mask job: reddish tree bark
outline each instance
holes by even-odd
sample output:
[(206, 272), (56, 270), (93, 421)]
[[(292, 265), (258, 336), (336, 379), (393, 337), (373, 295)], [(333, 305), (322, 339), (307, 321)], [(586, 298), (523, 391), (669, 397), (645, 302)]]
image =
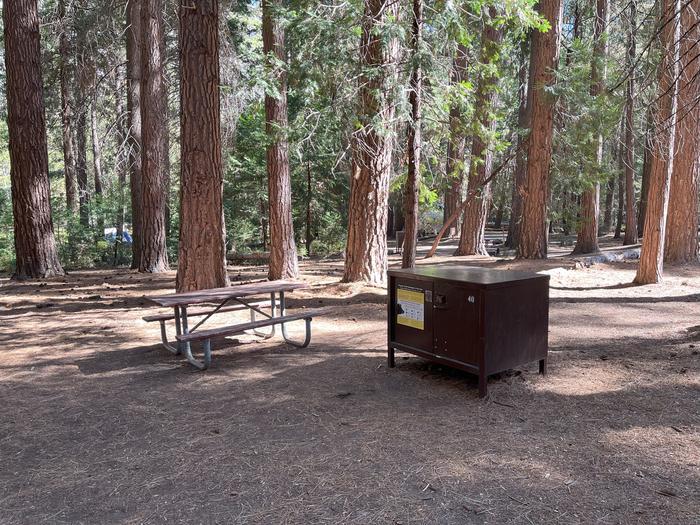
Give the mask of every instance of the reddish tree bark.
[[(481, 185), (490, 172), (493, 158), (493, 147), (489, 136), (493, 131), (495, 123), (493, 117), (496, 101), (496, 89), (497, 77), (493, 74), (482, 74), (478, 82), (475, 98), (475, 119), (478, 123), (479, 131), (473, 135), (469, 181), (470, 188), (480, 186), (480, 190), (466, 207), (458, 247), (454, 255), (488, 255), (485, 244), (485, 229), (489, 204), (491, 199), (491, 183)], [(481, 39), (481, 64), (490, 67), (497, 56), (503, 32), (495, 26), (493, 22), (497, 16), (496, 8), (490, 6), (488, 20), (484, 26)]]
[(423, 11), (423, 5), (422, 0), (413, 0), (412, 48), (414, 62), (410, 80), (410, 91), (409, 100), (411, 107), (411, 120), (408, 130), (408, 170), (404, 202), (405, 230), (402, 258), (402, 268), (411, 268), (415, 266), (418, 229), (419, 193), (421, 177), (420, 173), (421, 153), (422, 70), (419, 60), (422, 37)]
[(52, 223), (48, 169), (48, 153), (44, 107), (38, 8), (36, 0), (13, 0), (3, 2), (4, 37), (11, 186), (16, 264), (15, 279), (43, 278), (64, 274), (58, 258)]
[(220, 123), (219, 69), (219, 0), (200, 0), (195, 10), (182, 5), (179, 10), (180, 85), (181, 129), (180, 138), (181, 146), (180, 231), (177, 276), (177, 292), (227, 286), (225, 230), (223, 212), (223, 174)]
[(288, 150), (287, 83), (286, 69), (278, 64), (286, 64), (285, 41), (284, 27), (278, 19), (276, 11), (281, 5), (279, 0), (262, 0), (263, 16), (263, 49), (266, 54), (268, 67), (272, 73), (276, 83), (277, 95), (266, 94), (265, 99), (267, 146), (267, 162), (270, 239), (270, 260), (268, 278), (272, 280), (297, 277), (299, 272), (297, 252), (292, 221), (292, 208), (291, 185)]
[(395, 110), (391, 94), (389, 79), (394, 76), (398, 54), (398, 42), (393, 38), (385, 45), (385, 40), (380, 33), (383, 25), (390, 19), (397, 19), (399, 6), (398, 2), (387, 3), (382, 0), (365, 0), (360, 47), (360, 63), (362, 70), (359, 79), (359, 126), (352, 137), (352, 174), (344, 278), (344, 282), (365, 281), (372, 284), (384, 285), (386, 279), (387, 261), (387, 237), (389, 182), (394, 139), (388, 131), (392, 129)]
[(680, 70), (675, 150), (670, 190), (668, 217), (666, 228), (665, 261), (669, 263), (686, 263), (698, 261), (698, 179), (700, 168), (700, 50), (697, 45), (700, 40), (700, 0), (693, 0), (684, 6), (681, 13)]
[(141, 251), (139, 265), (139, 272), (161, 272), (169, 269), (166, 245), (166, 234), (165, 213), (167, 198), (167, 110), (167, 95), (164, 76), (165, 48), (163, 33), (163, 9), (162, 0), (143, 0), (141, 7), (141, 68), (142, 80), (141, 103), (142, 138), (141, 151), (142, 157), (141, 228)]
[(547, 211), (549, 187), (549, 174), (552, 150), (552, 129), (555, 100), (546, 92), (556, 81), (555, 72), (558, 64), (561, 24), (562, 4), (560, 0), (541, 0), (538, 9), (540, 14), (549, 21), (551, 28), (545, 33), (535, 31), (532, 36), (531, 51), (531, 64), (529, 84), (531, 107), (531, 131), (528, 141), (528, 150), (527, 173), (524, 191), (523, 214), (521, 233), (518, 246), (518, 257), (532, 259), (547, 258)]
[(638, 270), (634, 282), (641, 284), (649, 284), (661, 282), (663, 273), (664, 251), (670, 182), (673, 171), (676, 128), (678, 62), (680, 29), (679, 16), (680, 0), (664, 0), (661, 5), (660, 16), (662, 29), (659, 37), (662, 53), (662, 59), (659, 69), (659, 83), (655, 114), (657, 118), (654, 137), (652, 143), (649, 189), (643, 239)]
[(645, 138), (641, 188), (639, 202), (637, 218), (638, 232), (639, 237), (643, 236), (644, 225), (646, 217), (647, 202), (649, 187), (649, 181), (651, 169), (652, 149), (653, 144), (652, 141), (654, 134), (654, 119), (651, 104), (646, 114), (647, 128)]
[[(580, 216), (577, 239), (573, 254), (579, 254), (595, 253), (599, 252), (598, 237), (598, 224), (600, 209), (600, 182), (595, 182), (592, 187), (583, 192), (581, 199)], [(596, 0), (596, 13), (594, 25), (594, 40), (593, 59), (591, 69), (591, 84), (590, 93), (592, 97), (600, 97), (604, 90), (605, 78), (605, 61), (607, 53), (607, 39), (605, 35), (608, 23), (608, 0)], [(601, 168), (603, 161), (603, 135), (601, 129), (596, 136), (596, 154), (595, 163), (597, 168)]]
[(142, 232), (141, 223), (141, 167), (141, 86), (141, 0), (128, 0), (126, 11), (127, 24), (126, 39), (127, 71), (128, 152), (129, 181), (131, 201), (132, 243), (132, 258), (131, 269), (138, 269), (140, 260)]

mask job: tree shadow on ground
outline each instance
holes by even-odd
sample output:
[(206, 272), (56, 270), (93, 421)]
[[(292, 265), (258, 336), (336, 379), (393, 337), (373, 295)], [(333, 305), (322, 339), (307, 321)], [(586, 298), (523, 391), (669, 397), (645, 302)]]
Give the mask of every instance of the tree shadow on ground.
[(271, 523), (283, 516), (292, 523), (422, 521), (428, 523), (477, 523), (494, 520), (519, 522), (524, 514), (539, 523), (625, 522), (632, 515), (645, 521), (663, 516), (670, 522), (690, 522), (697, 514), (698, 476), (693, 467), (666, 453), (655, 441), (661, 432), (671, 448), (685, 444), (700, 408), (697, 385), (638, 385), (575, 396), (546, 388), (549, 382), (527, 367), (521, 373), (490, 380), (490, 399), (479, 401), (472, 376), (415, 358), (399, 359), (397, 369), (386, 370), (383, 353), (323, 343), (312, 349), (298, 350), (276, 345), (239, 353), (239, 348), (216, 355), (213, 369), (205, 373), (173, 366), (177, 359), (151, 346), (104, 352), (80, 361), (77, 368), (46, 370), (39, 385), (29, 376), (12, 379), (3, 389), (7, 411), (0, 425), (6, 461), (0, 479), (8, 521), (32, 522), (54, 516), (53, 520), (111, 523), (127, 521), (224, 521), (232, 523)]

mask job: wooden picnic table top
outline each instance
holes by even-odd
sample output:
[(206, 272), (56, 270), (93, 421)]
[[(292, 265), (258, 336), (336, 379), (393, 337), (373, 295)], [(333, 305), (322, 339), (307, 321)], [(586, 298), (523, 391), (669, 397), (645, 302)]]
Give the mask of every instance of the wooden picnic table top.
[(156, 304), (165, 307), (186, 306), (190, 305), (223, 301), (227, 299), (239, 298), (276, 292), (286, 292), (310, 287), (307, 283), (289, 280), (278, 280), (247, 284), (211, 289), (149, 297), (147, 299)]

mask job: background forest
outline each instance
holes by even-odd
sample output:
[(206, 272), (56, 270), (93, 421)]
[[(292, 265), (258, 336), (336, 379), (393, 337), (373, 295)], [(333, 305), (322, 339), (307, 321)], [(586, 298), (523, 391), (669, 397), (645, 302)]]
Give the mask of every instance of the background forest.
[[(266, 117), (265, 100), (280, 98), (279, 70), (286, 73), (288, 125), (283, 132), (288, 142), (293, 224), (298, 254), (312, 256), (340, 254), (345, 250), (351, 208), (352, 141), (358, 129), (374, 127), (380, 140), (390, 141), (388, 235), (404, 228), (405, 186), (417, 183), (418, 235), (434, 235), (472, 189), (478, 193), (466, 210), (463, 226), (451, 226), (447, 234), (460, 235), (459, 254), (485, 253), (483, 225), (508, 229), (507, 246), (517, 248), (522, 207), (529, 122), (528, 85), (533, 83), (530, 54), (533, 37), (555, 31), (532, 0), (408, 2), (390, 5), (369, 31), (392, 57), (390, 71), (375, 85), (360, 47), (369, 1), (319, 3), (295, 0), (267, 5), (276, 31), (286, 39), (286, 55), (272, 59), (264, 53), (261, 3), (242, 1), (221, 3), (219, 21), (221, 133), (226, 250), (230, 258), (267, 251), (270, 239)], [(634, 0), (623, 2), (568, 0), (564, 2), (555, 82), (544, 91), (553, 101), (552, 157), (546, 218), (550, 234), (561, 235), (579, 254), (596, 252), (598, 235), (610, 233), (634, 245), (644, 223), (652, 141), (663, 48), (658, 39), (666, 20), (658, 3)], [(66, 268), (131, 264), (132, 249), (120, 226), (132, 234), (134, 221), (130, 178), (136, 145), (130, 138), (128, 72), (129, 4), (88, 0), (50, 0), (39, 3), (41, 43), (53, 223), (61, 264)], [(163, 5), (164, 68), (167, 108), (166, 231), (169, 262), (177, 264), (179, 229), (181, 83), (177, 4)], [(0, 151), (0, 271), (12, 271), (15, 263), (8, 152), (4, 147)], [(361, 100), (379, 95), (389, 109), (368, 113)], [(5, 100), (2, 96), (0, 142), (8, 143)], [(698, 62), (694, 43), (677, 61)], [(697, 147), (685, 149), (692, 165), (697, 159)], [(682, 230), (697, 232), (696, 216)], [(697, 200), (696, 181), (684, 189)], [(698, 30), (696, 13), (688, 34)], [(370, 91), (357, 79), (369, 77)], [(691, 114), (697, 101), (681, 110)]]

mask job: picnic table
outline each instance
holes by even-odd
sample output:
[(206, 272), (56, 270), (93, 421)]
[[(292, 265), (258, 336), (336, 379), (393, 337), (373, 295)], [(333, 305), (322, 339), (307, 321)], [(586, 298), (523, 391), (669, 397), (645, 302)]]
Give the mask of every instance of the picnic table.
[[(184, 353), (188, 361), (194, 366), (202, 370), (207, 369), (211, 362), (211, 339), (249, 331), (264, 339), (269, 339), (275, 335), (275, 326), (280, 325), (284, 341), (294, 346), (302, 348), (308, 346), (311, 337), (310, 324), (313, 317), (320, 314), (321, 310), (306, 310), (293, 314), (286, 314), (285, 293), (299, 289), (308, 288), (308, 284), (299, 281), (285, 280), (278, 280), (149, 297), (149, 301), (159, 306), (173, 309), (173, 314), (161, 314), (145, 316), (143, 320), (147, 322), (159, 322), (163, 347), (175, 354)], [(250, 313), (250, 321), (204, 330), (197, 330), (215, 314), (248, 309)], [(306, 327), (305, 338), (301, 343), (291, 340), (287, 334), (286, 323), (304, 319)], [(196, 359), (192, 352), (192, 343), (199, 341), (203, 343), (203, 360)], [(170, 343), (168, 339), (166, 323), (174, 320), (176, 342)], [(201, 310), (189, 311), (191, 305), (216, 305)], [(189, 327), (191, 317), (204, 317), (191, 328)], [(252, 301), (251, 297), (267, 295), (270, 299)], [(258, 329), (264, 327), (270, 327), (270, 331), (266, 333)], [(269, 312), (263, 309), (269, 307)]]

